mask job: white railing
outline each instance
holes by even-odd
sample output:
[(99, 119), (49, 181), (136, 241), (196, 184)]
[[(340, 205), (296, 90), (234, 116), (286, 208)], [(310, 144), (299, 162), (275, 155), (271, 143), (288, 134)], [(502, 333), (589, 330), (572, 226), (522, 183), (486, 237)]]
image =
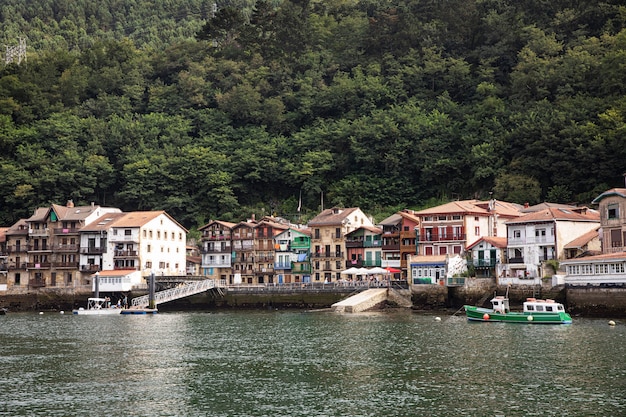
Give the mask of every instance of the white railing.
[[(155, 293), (155, 305), (182, 298), (203, 292), (216, 286), (215, 280), (209, 279), (201, 280), (202, 281), (187, 282), (174, 288), (161, 291)], [(132, 299), (132, 306), (138, 308), (143, 308), (149, 306), (149, 295), (146, 295), (138, 297)]]

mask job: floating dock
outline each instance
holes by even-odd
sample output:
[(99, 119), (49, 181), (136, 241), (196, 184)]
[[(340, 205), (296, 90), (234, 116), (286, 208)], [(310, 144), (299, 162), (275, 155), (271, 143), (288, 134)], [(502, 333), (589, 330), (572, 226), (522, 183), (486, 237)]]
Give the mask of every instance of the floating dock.
[(128, 308), (130, 309), (125, 309), (121, 311), (122, 316), (123, 315), (133, 315), (152, 314), (157, 314), (159, 310), (155, 309), (143, 308)]

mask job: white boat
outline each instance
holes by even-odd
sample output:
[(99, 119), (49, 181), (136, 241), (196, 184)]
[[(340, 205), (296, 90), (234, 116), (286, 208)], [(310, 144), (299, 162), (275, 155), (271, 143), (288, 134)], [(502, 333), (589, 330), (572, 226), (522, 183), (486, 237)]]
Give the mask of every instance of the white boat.
[(112, 315), (121, 313), (122, 309), (115, 306), (107, 306), (110, 301), (108, 298), (101, 298), (93, 297), (88, 299), (87, 309), (82, 307), (78, 309), (73, 309), (73, 314), (84, 315)]

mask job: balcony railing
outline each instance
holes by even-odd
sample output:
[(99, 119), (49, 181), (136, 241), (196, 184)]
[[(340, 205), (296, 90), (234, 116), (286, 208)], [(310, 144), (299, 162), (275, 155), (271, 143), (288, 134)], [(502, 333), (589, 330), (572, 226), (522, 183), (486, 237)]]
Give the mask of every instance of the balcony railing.
[(41, 263), (33, 262), (28, 262), (30, 263), (26, 263), (26, 268), (31, 269), (46, 269), (51, 267), (51, 263), (49, 262), (39, 262)]
[(476, 267), (494, 267), (497, 263), (496, 259), (475, 259), (477, 260), (473, 260), (473, 266)]
[(420, 235), (419, 238), (420, 242), (426, 242), (449, 241), (462, 241), (466, 240), (466, 234), (462, 233), (452, 233), (450, 234), (429, 234), (431, 235), (424, 234)]
[(60, 268), (67, 268), (78, 269), (79, 267), (79, 263), (77, 262), (56, 262), (52, 264), (53, 267)]
[(311, 256), (313, 258), (343, 258), (345, 253), (341, 252), (336, 252), (330, 251), (328, 252), (324, 252), (312, 253)]
[(64, 252), (77, 252), (79, 249), (79, 245), (75, 244), (58, 244), (60, 245), (56, 245), (53, 247), (55, 251)]
[(292, 267), (292, 263), (290, 262), (276, 262), (274, 265), (274, 269), (286, 270), (290, 270)]
[(93, 247), (89, 246), (91, 247), (81, 247), (80, 249), (80, 253), (83, 254), (100, 254), (105, 253), (106, 249), (102, 247)]
[(80, 270), (83, 272), (96, 272), (100, 270), (100, 269), (99, 265), (91, 264), (80, 265)]
[(30, 236), (47, 236), (49, 232), (49, 229), (47, 228), (43, 228), (45, 229), (29, 229), (28, 231)]
[(69, 234), (77, 234), (81, 231), (80, 230), (79, 228), (54, 228), (54, 233), (58, 235)]
[(138, 252), (134, 250), (116, 250), (114, 254), (116, 258), (117, 257), (136, 257), (138, 256)]

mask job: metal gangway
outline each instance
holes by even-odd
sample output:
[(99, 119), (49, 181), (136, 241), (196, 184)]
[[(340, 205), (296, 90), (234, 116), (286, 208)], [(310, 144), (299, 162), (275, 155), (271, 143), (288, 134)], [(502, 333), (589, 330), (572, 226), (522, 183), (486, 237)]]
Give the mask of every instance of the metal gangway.
[[(217, 287), (216, 281), (212, 279), (203, 279), (205, 280), (193, 281), (188, 281), (180, 284), (174, 288), (155, 292), (155, 306), (167, 302), (193, 295), (198, 294), (213, 288)], [(148, 307), (149, 303), (149, 294), (134, 298), (131, 301), (132, 306), (130, 308), (140, 309)]]

